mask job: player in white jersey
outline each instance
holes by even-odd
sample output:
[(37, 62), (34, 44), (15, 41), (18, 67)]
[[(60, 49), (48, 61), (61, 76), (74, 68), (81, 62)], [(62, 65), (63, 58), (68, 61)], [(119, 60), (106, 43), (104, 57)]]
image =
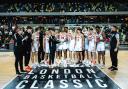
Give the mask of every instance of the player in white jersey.
[(63, 31), (64, 39), (65, 39), (63, 43), (63, 47), (64, 59), (67, 59), (67, 55), (68, 43), (68, 27), (64, 27), (64, 33)]
[(96, 53), (96, 35), (91, 27), (88, 34), (88, 39), (89, 43), (88, 47), (89, 59), (91, 61), (92, 65), (96, 63), (96, 57), (95, 59)]
[(84, 59), (88, 64), (88, 58), (89, 60), (88, 55), (88, 48), (89, 44), (88, 39), (88, 29), (83, 29), (82, 32), (84, 35), (84, 52), (85, 50), (84, 55)]
[(39, 30), (40, 29), (36, 28), (34, 33), (32, 35), (32, 54), (31, 59), (33, 64), (36, 60), (37, 63), (38, 54), (39, 40)]
[(44, 49), (45, 55), (45, 60), (43, 60), (47, 63), (49, 59), (49, 52), (50, 54), (49, 45), (49, 38), (50, 36), (49, 31), (46, 31), (45, 34), (43, 41), (44, 39), (43, 44), (44, 48), (43, 46)]
[(83, 58), (82, 51), (83, 51), (84, 43), (84, 35), (82, 34), (82, 30), (79, 28), (77, 28), (75, 38), (75, 47), (76, 57), (78, 61), (76, 62), (78, 63), (82, 62)]
[(73, 62), (73, 60), (75, 57), (74, 50), (75, 52), (74, 48), (75, 50), (75, 36), (72, 31), (73, 30), (69, 30), (68, 35), (68, 47), (69, 53), (69, 57)]
[[(97, 41), (97, 49), (98, 55), (98, 59), (99, 67), (100, 65), (102, 69), (103, 68), (105, 67), (105, 37), (106, 39), (105, 34), (103, 31), (102, 32), (99, 26), (96, 26), (96, 30), (97, 34), (96, 39), (97, 37), (96, 43)], [(101, 64), (101, 63), (101, 58), (103, 62), (103, 64)]]
[[(62, 48), (59, 46), (63, 45), (61, 43), (57, 43), (56, 46), (56, 56), (55, 65), (58, 66), (59, 66), (59, 65), (61, 62), (61, 60), (60, 60), (62, 56)], [(61, 33), (58, 28), (56, 31), (55, 29), (55, 36), (58, 42), (60, 41), (60, 37)]]
[(64, 59), (68, 58), (67, 57), (67, 47), (68, 49), (67, 42), (67, 33), (64, 31), (63, 31), (59, 34), (59, 38), (60, 42), (59, 45), (58, 50), (60, 50), (60, 54), (62, 57), (62, 51), (64, 54)]

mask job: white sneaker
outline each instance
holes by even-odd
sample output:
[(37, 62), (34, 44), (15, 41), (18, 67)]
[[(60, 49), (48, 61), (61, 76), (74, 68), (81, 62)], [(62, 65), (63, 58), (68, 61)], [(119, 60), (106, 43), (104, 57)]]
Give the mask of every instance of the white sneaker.
[(92, 62), (91, 64), (92, 68), (94, 65)]
[(105, 67), (104, 63), (103, 65), (102, 63), (101, 68), (104, 69)]
[(39, 65), (38, 63), (38, 67), (41, 67), (40, 63)]
[(91, 65), (92, 64), (91, 61), (88, 60), (88, 64)]
[(32, 68), (35, 69), (37, 66), (37, 64), (32, 64)]
[(84, 60), (82, 62), (83, 64), (87, 64), (85, 63), (88, 61)]
[(64, 67), (67, 67), (67, 62), (68, 61), (64, 60)]
[(40, 62), (42, 63), (40, 64), (45, 63), (45, 59)]
[(97, 64), (97, 67), (100, 68), (101, 68), (101, 64)]

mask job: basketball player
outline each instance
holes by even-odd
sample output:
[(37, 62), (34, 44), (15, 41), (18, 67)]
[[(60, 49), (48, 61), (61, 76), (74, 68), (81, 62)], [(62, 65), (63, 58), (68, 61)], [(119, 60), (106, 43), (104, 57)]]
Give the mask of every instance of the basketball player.
[[(59, 44), (56, 44), (56, 61), (55, 62), (58, 67), (61, 62), (61, 60), (60, 60), (62, 56), (62, 50), (60, 46), (61, 46), (61, 43), (57, 43)], [(55, 36), (58, 41), (60, 41), (60, 35), (61, 33), (59, 29), (57, 32), (56, 30)]]
[[(103, 31), (102, 32), (99, 26), (97, 26), (95, 27), (97, 34), (96, 38), (97, 46), (98, 57), (98, 61), (99, 67), (100, 65), (102, 69), (103, 68), (105, 67), (105, 35)], [(101, 64), (101, 63), (101, 58), (103, 62), (103, 64)]]
[(62, 44), (63, 40), (62, 33), (60, 30), (56, 36), (58, 41), (59, 39), (60, 43), (57, 44), (57, 50), (58, 58), (61, 59), (62, 57), (62, 50), (63, 42)]
[(75, 47), (76, 57), (78, 61), (77, 60), (77, 64), (82, 62), (83, 58), (81, 57), (83, 57), (82, 53), (83, 49), (84, 45), (83, 47), (84, 43), (84, 35), (82, 33), (82, 29), (81, 28), (77, 28), (75, 38)]
[[(64, 59), (68, 58), (67, 57), (67, 41), (66, 43), (67, 39), (67, 33), (65, 31), (61, 31), (60, 36), (59, 34), (59, 38), (61, 42), (59, 46), (60, 54), (61, 58), (62, 57), (62, 53), (64, 53)], [(61, 53), (61, 51), (62, 51), (62, 52)]]
[(32, 42), (33, 40), (32, 45), (32, 54), (31, 58), (33, 65), (35, 61), (36, 63), (37, 61), (38, 55), (39, 41), (39, 32), (40, 32), (38, 28), (36, 28), (34, 33), (32, 35)]
[(48, 63), (49, 59), (49, 52), (50, 54), (49, 45), (49, 39), (50, 35), (48, 30), (47, 32), (46, 30), (45, 35), (43, 43), (44, 41), (44, 46), (45, 58), (44, 62), (45, 60), (45, 64)]
[[(58, 47), (59, 49), (59, 44), (57, 44), (56, 47), (56, 59), (59, 59), (59, 50)], [(59, 39), (59, 31), (57, 29), (55, 32), (55, 36), (58, 41)]]
[(89, 59), (88, 54), (88, 44), (89, 46), (88, 39), (88, 30), (86, 28), (82, 30), (82, 32), (84, 35), (84, 51), (85, 49), (84, 55), (84, 59), (87, 64), (88, 64), (89, 60), (87, 59)]
[(68, 27), (64, 27), (63, 36), (64, 38), (63, 47), (64, 59), (67, 59), (67, 55), (68, 43)]
[(75, 54), (74, 55), (75, 43), (75, 37), (72, 31), (73, 30), (69, 30), (68, 33), (69, 33), (68, 38), (69, 42), (68, 47), (69, 53), (69, 57), (72, 62), (74, 62)]
[(88, 46), (89, 60), (92, 61), (88, 63), (91, 64), (93, 66), (96, 62), (95, 58), (96, 46), (96, 35), (91, 27), (89, 30), (88, 36), (89, 46)]

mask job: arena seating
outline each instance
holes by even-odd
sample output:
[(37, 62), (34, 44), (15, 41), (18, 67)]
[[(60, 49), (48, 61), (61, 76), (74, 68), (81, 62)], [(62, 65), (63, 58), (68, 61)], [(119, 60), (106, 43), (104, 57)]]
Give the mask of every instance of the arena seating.
[(9, 4), (11, 5), (7, 4), (4, 4), (0, 5), (0, 12), (106, 12), (121, 11), (127, 11), (128, 9), (128, 3), (126, 3), (122, 4), (117, 2), (115, 3), (101, 2), (95, 3), (85, 2), (87, 3), (82, 4), (84, 3), (32, 3), (34, 4), (26, 3), (19, 3)]

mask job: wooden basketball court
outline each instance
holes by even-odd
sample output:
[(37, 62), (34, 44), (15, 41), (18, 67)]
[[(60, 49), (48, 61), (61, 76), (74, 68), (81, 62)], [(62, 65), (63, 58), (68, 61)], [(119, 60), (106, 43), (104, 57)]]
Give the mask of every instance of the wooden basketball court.
[[(120, 50), (118, 54), (119, 64), (119, 70), (117, 71), (112, 72), (107, 69), (110, 65), (111, 66), (110, 58), (109, 55), (109, 51), (106, 51), (106, 68), (101, 70), (104, 72), (111, 78), (123, 89), (128, 89), (128, 67), (127, 69), (128, 61), (128, 52), (127, 50), (123, 51), (125, 50)], [(0, 52), (0, 88), (1, 88), (10, 81), (17, 75), (15, 75), (14, 64), (14, 59), (15, 61), (14, 57), (13, 52)]]

